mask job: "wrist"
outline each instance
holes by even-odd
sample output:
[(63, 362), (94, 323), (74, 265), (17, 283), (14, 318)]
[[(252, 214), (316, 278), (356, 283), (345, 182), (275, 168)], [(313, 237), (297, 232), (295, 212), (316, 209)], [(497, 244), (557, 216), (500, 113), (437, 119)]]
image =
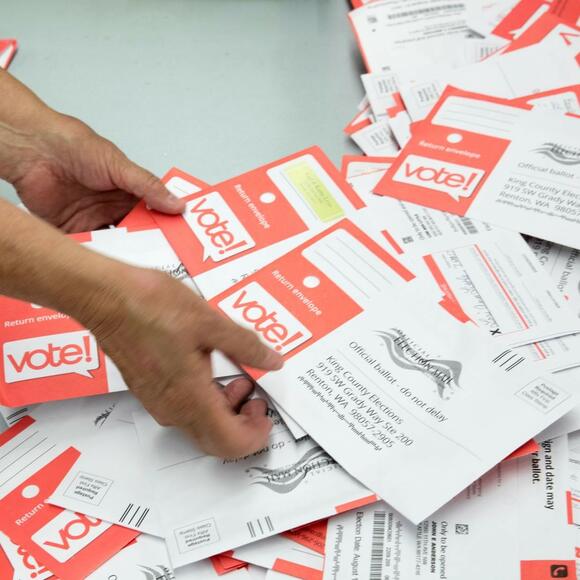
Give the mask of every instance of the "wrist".
[(81, 248), (83, 252), (83, 263), (72, 272), (66, 267), (66, 273), (71, 280), (71, 284), (66, 284), (67, 290), (61, 295), (57, 309), (69, 315), (77, 320), (84, 326), (92, 331), (109, 326), (123, 317), (123, 312), (127, 310), (130, 298), (130, 290), (135, 275), (134, 271), (139, 269)]
[(81, 140), (93, 134), (92, 130), (81, 121), (56, 112), (43, 105), (40, 110), (35, 110), (30, 116), (23, 120), (18, 119), (0, 120), (0, 178), (5, 180), (16, 186), (18, 182), (35, 168), (44, 164), (52, 166), (60, 165), (66, 162), (71, 150), (75, 149), (75, 141)]

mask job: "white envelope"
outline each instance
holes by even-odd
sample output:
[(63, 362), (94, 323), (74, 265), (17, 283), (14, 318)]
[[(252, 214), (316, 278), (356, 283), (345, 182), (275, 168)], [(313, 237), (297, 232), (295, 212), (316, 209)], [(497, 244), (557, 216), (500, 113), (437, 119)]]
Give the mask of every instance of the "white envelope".
[(479, 3), (450, 3), (443, 0), (416, 0), (412, 6), (398, 0), (377, 0), (352, 11), (349, 15), (364, 61), (369, 72), (379, 72), (389, 70), (398, 62), (402, 67), (425, 61), (436, 62), (442, 58), (464, 62), (464, 55), (457, 45), (470, 34), (467, 21), (479, 13)]
[(386, 119), (382, 119), (354, 132), (350, 136), (360, 149), (368, 156), (396, 156), (400, 148)]
[[(76, 447), (82, 451), (72, 470), (67, 474), (49, 499), (49, 503), (74, 511), (92, 516), (142, 532), (162, 537), (163, 533), (151, 483), (148, 477), (150, 462), (139, 443), (133, 419), (133, 413), (142, 410), (141, 404), (127, 392), (114, 408), (104, 427)], [(280, 423), (280, 418), (274, 412), (272, 418), (275, 423)]]
[[(263, 311), (284, 312), (284, 324), (289, 335), (305, 325), (312, 337), (294, 343), (281, 372), (253, 373), (259, 384), (319, 442), (344, 468), (413, 521), (419, 521), (445, 503), (477, 477), (572, 408), (575, 399), (551, 377), (541, 377), (531, 364), (509, 349), (499, 352), (492, 339), (487, 339), (478, 329), (462, 326), (441, 309), (425, 305), (409, 286), (401, 293), (380, 277), (390, 260), (347, 223), (343, 222), (214, 299), (214, 303), (233, 319), (254, 329), (252, 318), (245, 318), (245, 303), (254, 302), (254, 285), (275, 292), (276, 298)], [(291, 290), (303, 278), (309, 286), (313, 277), (319, 281), (312, 296), (325, 296), (326, 304), (341, 303), (340, 320), (332, 323), (321, 316), (317, 323), (300, 310)], [(422, 484), (436, 468), (440, 474), (426, 490)], [(277, 286), (271, 278), (293, 281), (288, 290)], [(454, 469), (440, 472), (441, 461), (453, 461)], [(393, 466), (405, 464), (395, 478), (391, 477)], [(494, 429), (488, 428), (492, 416)]]
[[(0, 483), (0, 506), (2, 513), (0, 520), (3, 533), (14, 543), (4, 547), (18, 566), (29, 569), (31, 577), (35, 574), (45, 574), (44, 567), (65, 580), (86, 575), (135, 538), (135, 533), (119, 526), (115, 526), (96, 518), (90, 518), (74, 512), (48, 505), (46, 499), (72, 466), (78, 457), (78, 451), (67, 443), (75, 441), (74, 426), (84, 432), (99, 428), (103, 415), (82, 414), (82, 420), (73, 414), (68, 416), (52, 408), (50, 421), (35, 420), (31, 417), (25, 417), (2, 434), (0, 455), (2, 479)], [(74, 434), (64, 441), (58, 438), (70, 427)], [(54, 421), (60, 417), (63, 424), (55, 425)], [(71, 411), (71, 405), (64, 405), (66, 411)], [(85, 420), (89, 417), (95, 418), (89, 423)], [(80, 401), (74, 401), (79, 408)], [(35, 410), (40, 413), (41, 406)]]
[(273, 430), (267, 448), (251, 456), (236, 460), (223, 460), (205, 455), (195, 448), (190, 440), (174, 429), (160, 427), (147, 413), (135, 413), (140, 442), (149, 461), (149, 477), (153, 485), (163, 533), (166, 539), (172, 563), (176, 567), (264, 538), (346, 509), (353, 502), (369, 502), (375, 500), (375, 496), (348, 475), (311, 439), (296, 442), (280, 421)]
[[(558, 420), (536, 436), (536, 440), (544, 440), (559, 437), (580, 430), (580, 406), (578, 403), (575, 407)], [(577, 390), (580, 383), (580, 366), (578, 366), (578, 357), (576, 352), (575, 359), (577, 363), (573, 367), (565, 370), (556, 372), (555, 376), (557, 380), (571, 390)]]
[[(533, 110), (525, 117), (519, 119), (510, 135), (511, 141), (500, 161), (491, 173), (474, 199), (468, 215), (491, 221), (501, 227), (514, 228), (524, 233), (575, 248), (580, 250), (580, 193), (578, 155), (574, 136), (578, 134), (580, 120), (575, 117), (549, 113), (543, 110)], [(515, 190), (510, 189), (510, 185), (515, 186)]]
[(384, 170), (369, 171), (350, 177), (349, 182), (379, 218), (391, 247), (420, 279), (426, 291), (431, 283), (439, 288), (447, 303), (459, 303), (468, 318), (500, 340), (511, 346), (557, 338), (525, 349), (526, 356), (533, 360), (552, 359), (551, 370), (566, 368), (580, 363), (580, 337), (566, 336), (580, 331), (580, 327), (570, 312), (568, 304), (560, 298), (558, 290), (552, 280), (538, 267), (533, 255), (519, 234), (491, 226), (487, 223), (371, 193), (374, 187), (384, 174)]
[[(460, 311), (481, 328), (489, 332), (499, 343), (514, 346), (556, 338), (580, 332), (580, 321), (574, 319), (569, 305), (544, 270), (540, 268), (528, 246), (519, 234), (498, 228), (494, 228), (488, 231), (472, 235), (468, 241), (447, 240), (444, 236), (424, 244), (421, 252), (406, 256), (411, 269), (438, 286), (451, 306), (458, 305)], [(528, 350), (526, 355), (531, 359), (541, 359), (560, 354), (566, 354), (571, 350), (554, 343), (543, 349), (540, 345)], [(580, 346), (577, 340), (571, 339), (571, 345)]]
[[(500, 578), (520, 578), (548, 577), (551, 566), (567, 566), (570, 573), (574, 562), (574, 530), (567, 522), (566, 512), (567, 462), (566, 437), (544, 444), (540, 451), (529, 456), (500, 464), (473, 483), (451, 502), (428, 519), (415, 526), (383, 502), (330, 518), (326, 546), (325, 578), (439, 578), (481, 580)], [(527, 570), (536, 567), (546, 575), (534, 576)]]
[(564, 294), (570, 305), (580, 319), (580, 249), (566, 247), (536, 238), (527, 238), (528, 244), (542, 265), (555, 282), (559, 290)]
[[(162, 535), (152, 489), (148, 477), (148, 462), (142, 451), (138, 441), (134, 424), (113, 413), (104, 429), (78, 446), (82, 453), (71, 471), (67, 474), (49, 499), (49, 503), (111, 522), (139, 531), (158, 536)], [(137, 401), (127, 397), (121, 405), (124, 409), (120, 413), (132, 412), (142, 407)]]
[(438, 100), (445, 87), (449, 85), (468, 91), (485, 93), (487, 95), (511, 99), (572, 85), (578, 79), (578, 70), (573, 54), (555, 43), (547, 42), (518, 50), (479, 63), (457, 68), (444, 64), (412, 70), (398, 71), (398, 87), (407, 110), (413, 121), (418, 121), (424, 119)]

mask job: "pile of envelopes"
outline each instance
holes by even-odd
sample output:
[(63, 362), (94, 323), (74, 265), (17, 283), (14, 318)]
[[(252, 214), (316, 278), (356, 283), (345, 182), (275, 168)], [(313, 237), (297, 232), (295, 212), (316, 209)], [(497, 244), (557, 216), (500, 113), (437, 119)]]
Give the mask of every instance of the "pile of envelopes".
[[(159, 426), (128, 391), (119, 371), (87, 330), (65, 315), (36, 305), (0, 297), (0, 404), (8, 428), (0, 436), (0, 578), (91, 580), (232, 578), (522, 580), (575, 577), (580, 495), (580, 124), (578, 2), (526, 0), (452, 2), (448, 0), (377, 0), (358, 3), (348, 15), (368, 71), (361, 77), (367, 95), (346, 130), (366, 155), (344, 157), (341, 172), (314, 146), (212, 186), (174, 167), (164, 177), (165, 186), (188, 203), (182, 216), (161, 215), (139, 205), (115, 228), (73, 236), (82, 245), (126, 262), (167, 272), (204, 297), (217, 311), (248, 328), (285, 357), (284, 369), (272, 373), (238, 368), (220, 353), (213, 353), (214, 376), (221, 385), (245, 371), (257, 382), (257, 394), (267, 400), (273, 427), (267, 448), (248, 457), (228, 461), (205, 455), (177, 429)], [(62, 356), (72, 344), (77, 356)]]

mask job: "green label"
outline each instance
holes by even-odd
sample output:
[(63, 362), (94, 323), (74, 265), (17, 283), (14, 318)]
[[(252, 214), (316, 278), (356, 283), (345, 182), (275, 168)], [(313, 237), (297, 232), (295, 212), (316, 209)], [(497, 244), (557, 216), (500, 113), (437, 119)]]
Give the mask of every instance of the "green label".
[(283, 170), (286, 177), (308, 205), (322, 222), (327, 222), (335, 220), (345, 215), (344, 211), (323, 182), (309, 164), (304, 161), (291, 166)]

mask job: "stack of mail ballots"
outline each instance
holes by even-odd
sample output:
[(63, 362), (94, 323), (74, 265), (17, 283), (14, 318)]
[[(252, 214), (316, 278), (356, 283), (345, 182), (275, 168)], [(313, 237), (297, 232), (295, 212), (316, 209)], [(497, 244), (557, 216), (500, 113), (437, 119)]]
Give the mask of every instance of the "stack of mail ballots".
[(245, 373), (257, 383), (255, 395), (266, 400), (273, 427), (266, 448), (244, 458), (225, 460), (206, 455), (178, 429), (159, 426), (128, 390), (120, 372), (87, 330), (63, 313), (0, 296), (0, 412), (7, 426), (0, 434), (0, 579), (172, 580), (280, 578), (382, 580), (420, 578), (487, 580), (575, 578), (580, 504), (580, 120), (577, 52), (580, 47), (579, 2), (541, 1), (357, 0), (349, 17), (368, 72), (361, 77), (367, 94), (346, 130), (366, 154), (345, 156), (339, 172), (319, 147), (311, 147), (211, 186), (174, 167), (163, 177), (167, 188), (187, 203), (182, 216), (162, 215), (140, 203), (116, 228), (73, 235), (77, 243), (127, 263), (160, 270), (181, 281), (223, 315), (256, 332), (263, 342), (284, 356), (284, 367), (275, 373), (239, 368), (217, 351), (212, 360), (215, 380), (222, 385)]

